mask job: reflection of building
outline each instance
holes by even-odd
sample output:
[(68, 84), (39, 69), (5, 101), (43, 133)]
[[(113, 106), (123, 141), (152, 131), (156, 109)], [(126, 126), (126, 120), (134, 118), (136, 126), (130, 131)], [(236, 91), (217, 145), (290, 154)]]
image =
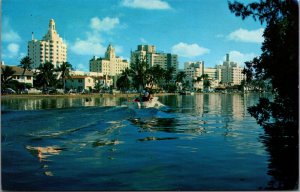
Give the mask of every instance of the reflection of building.
[[(26, 70), (23, 76), (23, 68), (15, 66), (5, 66), (2, 62), (1, 67), (1, 68), (10, 67), (11, 67), (14, 72), (15, 70), (15, 72), (12, 77), (13, 79), (14, 80), (15, 80), (21, 83), (24, 83), (33, 85), (33, 77), (34, 73), (31, 71)], [(2, 69), (1, 71), (1, 76), (2, 74)]]
[(226, 54), (226, 61), (223, 62), (223, 65), (216, 66), (218, 67), (216, 68), (221, 70), (221, 81), (223, 84), (234, 85), (240, 85), (242, 80), (245, 78), (244, 75), (243, 73), (242, 75), (243, 68), (239, 67), (236, 62), (230, 61), (229, 58), (229, 54)]
[(56, 31), (55, 27), (55, 23), (53, 19), (51, 19), (49, 23), (48, 33), (44, 36), (42, 40), (37, 40), (32, 37), (32, 40), (28, 42), (28, 55), (31, 59), (33, 62), (33, 68), (37, 68), (42, 64), (47, 63), (45, 62), (50, 62), (56, 67), (60, 64), (67, 61), (67, 46), (63, 41)]
[(173, 67), (175, 69), (175, 73), (177, 72), (178, 68), (178, 60), (177, 55), (168, 53), (164, 53), (156, 52), (156, 49), (154, 45), (138, 45), (137, 50), (132, 52), (131, 53), (131, 62), (134, 63), (137, 58), (139, 59), (143, 59), (145, 58), (148, 65), (150, 67), (157, 65), (159, 65), (161, 68), (166, 69)]
[(117, 56), (116, 57), (115, 50), (112, 46), (113, 45), (109, 45), (105, 53), (105, 57), (103, 58), (96, 58), (95, 56), (91, 59), (89, 63), (91, 72), (98, 72), (103, 74), (104, 75), (114, 76), (122, 73), (122, 71), (129, 67), (129, 64), (127, 60), (123, 60), (123, 59)]

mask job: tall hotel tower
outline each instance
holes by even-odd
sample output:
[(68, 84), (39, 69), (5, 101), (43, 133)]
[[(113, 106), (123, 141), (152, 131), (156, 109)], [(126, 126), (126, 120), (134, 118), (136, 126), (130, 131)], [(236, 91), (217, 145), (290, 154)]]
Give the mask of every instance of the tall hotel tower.
[(28, 42), (28, 55), (31, 59), (33, 62), (33, 68), (37, 68), (42, 64), (46, 63), (47, 62), (51, 62), (55, 67), (55, 68), (62, 64), (62, 63), (67, 61), (67, 46), (63, 41), (56, 31), (55, 27), (55, 23), (53, 19), (51, 19), (49, 23), (49, 26), (47, 34), (45, 34), (42, 40), (37, 40), (32, 37), (32, 40)]

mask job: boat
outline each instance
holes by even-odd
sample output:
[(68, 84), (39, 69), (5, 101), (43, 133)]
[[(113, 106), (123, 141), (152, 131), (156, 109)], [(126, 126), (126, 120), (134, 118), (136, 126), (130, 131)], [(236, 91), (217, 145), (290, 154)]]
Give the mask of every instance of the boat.
[(136, 99), (135, 99), (131, 101), (127, 101), (122, 103), (123, 106), (127, 106), (127, 107), (135, 109), (146, 108), (159, 108), (163, 106), (165, 106), (160, 102), (158, 101), (158, 97), (154, 97), (152, 98), (148, 101), (143, 101), (143, 102)]

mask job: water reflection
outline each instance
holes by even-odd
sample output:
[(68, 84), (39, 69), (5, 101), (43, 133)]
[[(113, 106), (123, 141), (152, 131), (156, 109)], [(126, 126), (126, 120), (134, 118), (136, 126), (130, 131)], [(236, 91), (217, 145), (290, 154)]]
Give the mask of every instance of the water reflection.
[(9, 109), (16, 110), (37, 110), (41, 109), (62, 108), (76, 107), (87, 106), (117, 106), (121, 104), (127, 98), (105, 97), (93, 97), (75, 98), (69, 97), (71, 98), (59, 98), (61, 97), (53, 98), (40, 98), (36, 97), (38, 98), (3, 98), (1, 99), (2, 109), (4, 106), (4, 109), (9, 107)]
[(176, 107), (178, 112), (187, 113), (199, 114), (204, 116), (212, 114), (226, 114), (232, 117), (237, 120), (242, 120), (247, 114), (248, 116), (247, 109), (249, 105), (249, 100), (254, 100), (253, 95), (245, 94), (247, 95), (237, 94), (198, 94), (191, 96), (177, 95), (175, 100), (171, 100), (167, 97), (162, 97), (162, 102), (167, 105), (174, 106)]
[[(55, 190), (59, 189), (92, 190), (226, 190), (251, 190), (264, 189), (270, 179), (267, 173), (268, 156), (262, 143), (257, 140), (263, 133), (262, 129), (258, 127), (254, 120), (247, 112), (248, 107), (258, 101), (259, 95), (250, 94), (246, 95), (234, 94), (197, 94), (193, 96), (172, 95), (159, 97), (160, 101), (172, 109), (168, 111), (153, 109), (134, 110), (122, 107), (102, 107), (106, 106), (118, 106), (127, 98), (107, 97), (65, 98), (7, 99), (1, 100), (4, 107), (2, 138), (2, 151), (9, 155), (3, 157), (2, 164), (6, 166), (3, 173), (7, 186), (16, 186), (20, 177), (27, 188), (31, 189), (32, 185), (36, 185), (36, 189)], [(278, 173), (274, 157), (275, 146), (271, 153), (269, 173), (272, 177)], [(60, 187), (50, 187), (46, 185), (32, 184), (37, 179), (53, 183)], [(48, 180), (37, 176), (41, 169)], [(17, 162), (14, 157), (21, 157), (25, 162)], [(36, 167), (30, 167), (35, 164), (43, 166), (39, 171)], [(31, 170), (29, 175), (23, 176), (24, 170)], [(36, 109), (60, 108), (49, 110), (36, 110)], [(10, 111), (11, 109), (28, 111)], [(274, 180), (283, 179), (276, 176)], [(271, 142), (267, 137), (266, 141)], [(12, 175), (11, 170), (15, 171)]]

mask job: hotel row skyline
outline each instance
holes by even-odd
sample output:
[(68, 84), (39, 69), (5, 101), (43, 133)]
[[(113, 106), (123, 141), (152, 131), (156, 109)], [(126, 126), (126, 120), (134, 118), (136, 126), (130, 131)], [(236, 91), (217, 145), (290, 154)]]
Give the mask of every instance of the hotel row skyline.
[[(37, 68), (42, 64), (48, 61), (52, 63), (56, 68), (62, 63), (68, 61), (67, 56), (67, 46), (57, 32), (55, 26), (55, 22), (52, 18), (49, 23), (48, 31), (41, 40), (32, 39), (32, 40), (28, 42), (28, 56), (33, 60), (33, 68)], [(204, 61), (188, 62), (184, 62), (184, 69), (179, 69), (178, 57), (176, 54), (157, 52), (155, 45), (138, 45), (136, 50), (131, 52), (131, 56), (130, 60), (134, 62), (135, 58), (146, 58), (147, 65), (151, 67), (157, 65), (165, 69), (172, 67), (175, 69), (175, 73), (181, 71), (185, 71), (189, 78), (195, 79), (205, 73), (204, 68)], [(93, 56), (87, 65), (89, 65), (89, 72), (96, 72), (112, 76), (118, 75), (126, 68), (130, 67), (129, 62), (116, 55), (114, 47), (110, 44), (109, 44), (105, 53), (104, 57), (100, 56)], [(223, 63), (223, 65), (219, 65), (214, 68), (206, 68), (206, 71), (212, 79), (224, 82), (224, 83), (239, 84), (243, 78), (243, 75), (241, 74), (242, 68), (240, 68), (236, 62), (229, 61), (229, 54), (227, 54), (226, 59)], [(194, 63), (200, 63), (202, 64), (200, 66)]]

